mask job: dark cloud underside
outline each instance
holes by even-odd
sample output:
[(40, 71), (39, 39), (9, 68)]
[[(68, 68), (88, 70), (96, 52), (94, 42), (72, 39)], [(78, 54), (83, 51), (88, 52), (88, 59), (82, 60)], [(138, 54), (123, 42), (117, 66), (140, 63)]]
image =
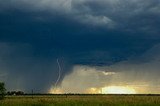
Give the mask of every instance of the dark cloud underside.
[[(33, 88), (35, 89), (42, 88), (38, 91), (44, 92), (56, 81), (58, 68), (56, 64), (56, 59), (59, 58), (63, 66), (63, 77), (67, 72), (68, 74), (74, 65), (104, 66), (114, 65), (119, 62), (133, 58), (137, 59), (144, 54), (151, 48), (158, 44), (160, 40), (159, 29), (160, 25), (159, 17), (160, 19), (160, 1), (158, 0), (150, 1), (152, 0), (129, 0), (131, 1), (123, 0), (99, 0), (101, 1), (83, 0), (76, 1), (70, 0), (34, 0), (30, 1), (24, 0), (6, 0), (4, 1), (0, 0), (0, 67), (0, 80), (8, 81), (8, 88), (29, 90)], [(9, 83), (12, 79), (14, 83)], [(1, 77), (1, 74), (6, 76)], [(31, 81), (33, 84), (29, 85)]]

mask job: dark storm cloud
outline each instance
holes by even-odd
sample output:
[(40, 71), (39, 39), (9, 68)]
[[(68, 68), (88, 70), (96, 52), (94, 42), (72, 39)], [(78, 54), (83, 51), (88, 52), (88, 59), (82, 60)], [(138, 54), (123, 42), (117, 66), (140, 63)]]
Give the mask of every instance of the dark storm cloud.
[[(34, 89), (42, 88), (41, 91), (45, 91), (56, 80), (57, 70), (56, 59), (60, 58), (64, 67), (64, 74), (68, 72), (75, 64), (96, 66), (99, 65), (111, 65), (129, 58), (138, 56), (142, 54), (160, 41), (159, 31), (160, 5), (160, 1), (158, 0), (151, 1), (151, 0), (76, 0), (34, 0), (30, 1), (26, 0), (6, 0), (4, 1), (0, 0), (0, 47), (1, 51), (0, 56), (1, 67), (0, 78), (8, 82), (13, 81), (18, 83), (16, 86), (11, 84), (7, 85), (11, 88), (29, 89), (36, 88)], [(35, 83), (30, 85), (30, 81)]]
[[(0, 63), (1, 69), (0, 67), (1, 73), (2, 76), (3, 74), (3, 77), (0, 77), (1, 81), (5, 81), (7, 86), (8, 90), (14, 90), (12, 89), (18, 90), (22, 89), (28, 91), (32, 89), (34, 89), (39, 90), (36, 92), (42, 92), (47, 89), (46, 87), (50, 86), (48, 84), (52, 84), (52, 82), (55, 78), (54, 77), (53, 70), (56, 70), (55, 63), (52, 61), (48, 59), (42, 59), (40, 56), (39, 58), (33, 57), (32, 51), (32, 47), (30, 45), (26, 44), (4, 43), (0, 43), (0, 52), (1, 50), (0, 57)], [(53, 79), (52, 77), (53, 75)]]
[(129, 0), (131, 1), (125, 0), (96, 0), (61, 0), (57, 1), (53, 0), (35, 0), (31, 1), (23, 0), (8, 0), (4, 2), (2, 0), (1, 3), (1, 10), (16, 9), (29, 11), (36, 12), (50, 12), (50, 16), (51, 15), (56, 13), (63, 14), (63, 16), (67, 16), (73, 20), (77, 21), (84, 24), (95, 26), (101, 26), (109, 28), (120, 28), (130, 31), (130, 30), (134, 31), (153, 32), (158, 33), (158, 24), (156, 24), (160, 16), (159, 14), (160, 14), (158, 10), (160, 9), (159, 0), (153, 0), (155, 1), (147, 0)]

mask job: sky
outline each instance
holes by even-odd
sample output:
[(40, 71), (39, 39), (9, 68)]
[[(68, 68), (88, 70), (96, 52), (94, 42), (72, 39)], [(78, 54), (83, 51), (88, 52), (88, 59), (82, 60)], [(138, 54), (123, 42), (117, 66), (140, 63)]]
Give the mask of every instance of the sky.
[[(160, 77), (159, 79), (160, 71), (160, 21), (160, 0), (4, 0), (0, 0), (0, 81), (4, 81), (8, 90), (21, 90), (27, 92), (31, 92), (33, 90), (38, 93), (49, 93), (47, 92), (56, 93), (100, 93), (103, 89), (107, 89), (107, 87), (126, 87), (134, 89), (136, 93), (160, 93)], [(59, 68), (57, 62), (57, 58), (61, 68), (60, 79), (55, 87), (55, 84), (59, 75)]]

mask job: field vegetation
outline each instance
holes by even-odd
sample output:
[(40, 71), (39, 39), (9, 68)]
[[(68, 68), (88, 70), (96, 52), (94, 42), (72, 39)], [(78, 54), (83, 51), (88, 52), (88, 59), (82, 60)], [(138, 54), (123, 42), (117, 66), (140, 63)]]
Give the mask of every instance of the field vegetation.
[(33, 95), (24, 95), (22, 96), (6, 96), (5, 99), (0, 101), (0, 106), (160, 106), (160, 96), (158, 95)]

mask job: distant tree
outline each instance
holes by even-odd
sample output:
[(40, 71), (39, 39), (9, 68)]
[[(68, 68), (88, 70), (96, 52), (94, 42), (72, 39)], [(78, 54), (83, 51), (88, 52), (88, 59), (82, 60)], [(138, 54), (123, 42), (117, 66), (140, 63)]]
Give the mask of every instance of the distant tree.
[(4, 82), (0, 82), (0, 100), (3, 99), (4, 99), (6, 91), (5, 87), (5, 83)]
[(24, 95), (24, 92), (22, 91), (18, 91), (17, 90), (16, 95)]
[(5, 94), (10, 95), (23, 95), (26, 94), (22, 91), (9, 91)]

